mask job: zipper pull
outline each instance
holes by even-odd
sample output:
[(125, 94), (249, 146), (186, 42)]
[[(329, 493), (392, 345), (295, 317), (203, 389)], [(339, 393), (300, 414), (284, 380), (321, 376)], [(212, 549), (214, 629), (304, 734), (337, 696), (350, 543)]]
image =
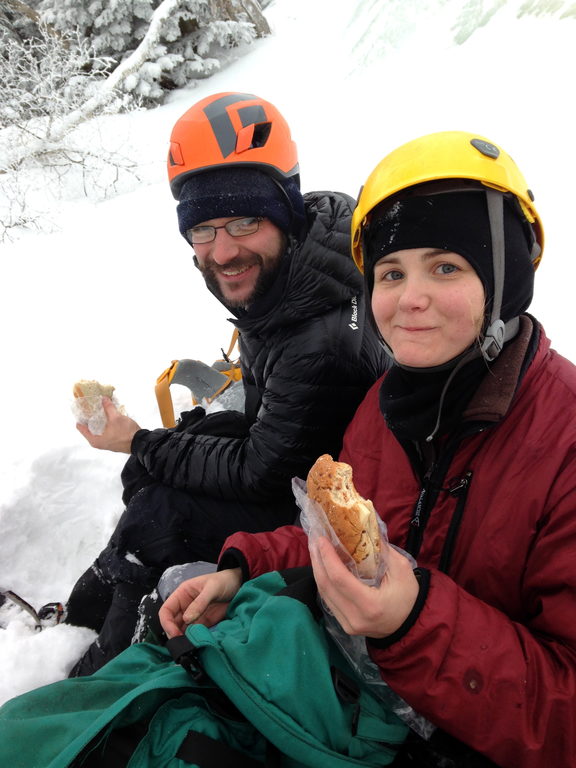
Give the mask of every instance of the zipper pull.
[(455, 497), (460, 496), (462, 492), (466, 489), (470, 481), (471, 475), (472, 475), (471, 471), (467, 471), (463, 477), (455, 479), (447, 490), (450, 495)]

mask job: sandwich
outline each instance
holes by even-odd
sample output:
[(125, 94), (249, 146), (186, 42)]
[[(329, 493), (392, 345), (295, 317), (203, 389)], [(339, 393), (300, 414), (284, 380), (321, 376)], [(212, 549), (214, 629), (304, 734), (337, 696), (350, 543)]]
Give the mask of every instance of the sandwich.
[(342, 545), (356, 564), (358, 575), (367, 579), (376, 578), (381, 553), (381, 536), (377, 513), (371, 501), (362, 497), (356, 490), (354, 486), (351, 467), (347, 463), (334, 461), (331, 456), (325, 454), (319, 457), (308, 473), (307, 482), (307, 496), (321, 507), (329, 524)]
[(103, 385), (99, 382), (95, 380), (85, 380), (83, 379), (76, 382), (73, 387), (73, 393), (76, 398), (96, 396), (105, 396), (112, 398), (115, 387), (110, 385)]

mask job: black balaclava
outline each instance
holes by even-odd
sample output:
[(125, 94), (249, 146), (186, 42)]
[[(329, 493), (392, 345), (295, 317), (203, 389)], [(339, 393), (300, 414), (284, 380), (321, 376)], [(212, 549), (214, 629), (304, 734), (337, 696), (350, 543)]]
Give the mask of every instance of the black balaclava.
[[(367, 235), (365, 253), (365, 270), (372, 291), (373, 269), (376, 261), (389, 253), (406, 249), (426, 247), (437, 248), (457, 253), (469, 262), (482, 282), (485, 292), (488, 315), (494, 292), (491, 233), (485, 193), (477, 190), (471, 191), (442, 193), (429, 196), (417, 196), (397, 201), (390, 206), (375, 210)], [(505, 260), (505, 278), (501, 317), (504, 323), (526, 311), (532, 300), (534, 280), (534, 272), (531, 259), (531, 250), (526, 231), (513, 202), (504, 198)]]
[[(395, 251), (421, 247), (436, 248), (458, 253), (472, 265), (483, 285), (486, 298), (486, 327), (489, 318), (494, 292), (494, 279), (491, 232), (485, 193), (480, 190), (442, 193), (426, 196), (415, 196), (381, 204), (373, 213), (365, 236), (364, 255), (365, 271), (368, 293), (372, 294), (374, 265), (384, 256)], [(436, 368), (403, 368), (396, 363), (385, 378), (380, 395), (381, 408), (392, 431), (401, 439), (429, 439), (438, 432), (445, 433), (453, 427), (486, 372), (487, 363), (480, 355), (457, 367), (465, 352), (452, 361)], [(528, 309), (533, 294), (534, 272), (531, 259), (531, 245), (528, 232), (513, 201), (504, 199), (505, 262), (504, 290), (500, 316), (505, 323)]]

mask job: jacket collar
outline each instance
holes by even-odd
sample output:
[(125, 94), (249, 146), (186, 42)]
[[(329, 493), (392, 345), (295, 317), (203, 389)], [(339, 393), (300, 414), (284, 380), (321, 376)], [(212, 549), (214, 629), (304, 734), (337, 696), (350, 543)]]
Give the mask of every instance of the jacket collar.
[(316, 192), (304, 195), (308, 227), (306, 237), (300, 242), (291, 241), (289, 250), (284, 258), (279, 275), (272, 288), (275, 300), (271, 303), (268, 297), (264, 297), (232, 321), (240, 331), (267, 335), (277, 329), (323, 314), (362, 293), (363, 280), (351, 257), (350, 246), (350, 223), (353, 200), (347, 196), (338, 193)]
[(463, 414), (463, 420), (470, 421), (498, 422), (504, 418), (510, 408), (514, 396), (517, 390), (527, 366), (533, 357), (535, 346), (534, 341), (538, 326), (534, 320), (528, 315), (521, 315), (520, 320), (520, 329), (516, 337), (506, 345), (502, 352), (490, 367)]

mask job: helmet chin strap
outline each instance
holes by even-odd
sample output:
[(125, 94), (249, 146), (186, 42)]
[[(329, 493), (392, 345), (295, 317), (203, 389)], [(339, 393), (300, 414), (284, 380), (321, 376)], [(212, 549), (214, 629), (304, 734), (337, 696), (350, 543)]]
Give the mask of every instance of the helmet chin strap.
[(519, 325), (519, 318), (515, 317), (505, 324), (500, 317), (504, 290), (505, 270), (504, 194), (491, 189), (485, 189), (491, 234), (494, 286), (494, 294), (490, 320), (480, 347), (480, 352), (487, 362), (491, 362), (497, 358), (506, 342), (518, 333)]
[(519, 317), (515, 317), (505, 323), (500, 316), (503, 299), (505, 272), (504, 195), (487, 187), (485, 191), (487, 202), (492, 244), (492, 251), (494, 290), (490, 319), (481, 343), (472, 347), (463, 353), (460, 357), (448, 362), (445, 366), (440, 366), (435, 370), (440, 370), (444, 367), (454, 366), (443, 388), (440, 398), (436, 423), (432, 432), (427, 436), (426, 441), (431, 442), (439, 430), (445, 396), (450, 385), (456, 374), (466, 363), (480, 356), (488, 363), (494, 361), (499, 355), (506, 341), (517, 335), (519, 328)]

